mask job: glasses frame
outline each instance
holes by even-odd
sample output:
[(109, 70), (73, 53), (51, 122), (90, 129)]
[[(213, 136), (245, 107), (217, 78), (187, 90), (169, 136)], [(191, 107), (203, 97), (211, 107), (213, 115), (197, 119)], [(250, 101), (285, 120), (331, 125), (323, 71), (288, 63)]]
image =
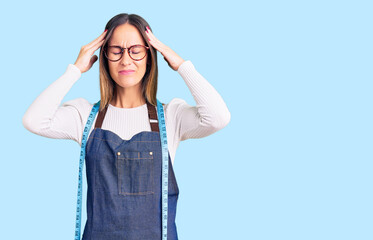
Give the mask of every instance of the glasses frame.
[[(148, 51), (150, 48), (150, 47), (139, 44), (135, 44), (137, 45), (132, 45), (132, 46), (128, 48), (124, 48), (119, 46), (105, 46), (104, 53), (105, 57), (110, 61), (112, 62), (116, 62), (120, 60), (123, 56), (124, 50), (127, 49), (127, 52), (130, 58), (135, 61), (140, 61), (147, 56)], [(131, 48), (135, 47), (136, 46), (141, 46), (146, 48), (146, 51), (144, 57), (140, 59), (136, 59), (132, 58), (131, 54), (130, 53)], [(121, 55), (119, 59), (117, 60), (110, 60), (107, 55), (107, 51), (109, 47), (113, 47), (120, 48), (121, 50)]]

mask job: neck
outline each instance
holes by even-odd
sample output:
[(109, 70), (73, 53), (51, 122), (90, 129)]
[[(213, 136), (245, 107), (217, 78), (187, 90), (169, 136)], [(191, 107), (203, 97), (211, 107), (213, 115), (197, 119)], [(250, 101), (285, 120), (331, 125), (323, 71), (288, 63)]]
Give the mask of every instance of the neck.
[(112, 105), (119, 108), (133, 108), (141, 106), (146, 103), (144, 96), (142, 96), (141, 89), (139, 88), (122, 88), (117, 86), (116, 91), (113, 98), (110, 103)]

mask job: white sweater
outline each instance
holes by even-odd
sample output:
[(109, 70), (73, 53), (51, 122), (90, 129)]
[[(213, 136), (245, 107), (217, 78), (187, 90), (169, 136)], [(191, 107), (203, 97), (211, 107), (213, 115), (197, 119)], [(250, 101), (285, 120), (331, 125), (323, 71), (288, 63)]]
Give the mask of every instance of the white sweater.
[[(192, 106), (188, 104), (182, 99), (178, 98), (174, 98), (167, 104), (164, 107), (168, 146), (172, 164), (173, 164), (175, 155), (179, 142), (191, 138), (201, 138), (209, 135), (225, 127), (230, 122), (230, 113), (225, 103), (220, 95), (213, 87), (202, 75), (198, 73), (190, 60), (182, 63), (177, 71), (181, 76), (187, 85), (195, 100), (197, 106)], [(77, 142), (81, 146), (83, 131), (89, 115), (94, 103), (89, 102), (83, 98), (79, 98), (65, 102), (61, 106), (61, 102), (73, 85), (81, 76), (81, 72), (74, 64), (69, 64), (64, 74), (55, 81), (42, 92), (29, 107), (23, 117), (23, 124), (25, 128), (31, 132), (44, 137), (60, 139), (71, 139)], [(129, 140), (134, 135), (142, 131), (151, 131), (146, 104), (133, 108), (119, 108), (109, 104), (102, 126), (102, 129), (110, 130), (125, 140)], [(98, 115), (97, 113), (89, 133), (93, 130)]]

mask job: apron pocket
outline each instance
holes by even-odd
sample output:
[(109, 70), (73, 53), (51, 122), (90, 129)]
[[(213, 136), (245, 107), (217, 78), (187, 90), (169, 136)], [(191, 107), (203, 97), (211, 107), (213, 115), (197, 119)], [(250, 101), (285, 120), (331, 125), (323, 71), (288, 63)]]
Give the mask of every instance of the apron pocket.
[(121, 152), (120, 155), (117, 155), (117, 162), (118, 184), (118, 190), (119, 194), (127, 196), (132, 195), (143, 195), (154, 194), (154, 164), (152, 152), (146, 151), (148, 152)]

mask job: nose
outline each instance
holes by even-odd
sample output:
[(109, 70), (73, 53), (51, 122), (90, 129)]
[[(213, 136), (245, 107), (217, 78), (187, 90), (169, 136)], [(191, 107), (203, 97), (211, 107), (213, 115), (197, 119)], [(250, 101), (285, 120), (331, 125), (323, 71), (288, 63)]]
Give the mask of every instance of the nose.
[(127, 49), (124, 49), (124, 50), (121, 60), (120, 60), (122, 64), (127, 65), (131, 63), (132, 61), (132, 59), (130, 57)]

